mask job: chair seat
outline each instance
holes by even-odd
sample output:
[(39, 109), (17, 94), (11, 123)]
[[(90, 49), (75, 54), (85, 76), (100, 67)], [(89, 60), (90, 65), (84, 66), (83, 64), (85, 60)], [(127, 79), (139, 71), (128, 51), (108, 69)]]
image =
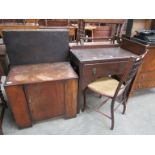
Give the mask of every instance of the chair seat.
[[(113, 97), (117, 88), (117, 87), (119, 83), (120, 82), (112, 78), (108, 77), (102, 77), (104, 78), (100, 78), (93, 82), (88, 85), (88, 88), (95, 92), (100, 94), (103, 95), (107, 96), (108, 97)], [(125, 85), (123, 85), (120, 90), (118, 94), (119, 95), (121, 94), (124, 89), (123, 90), (124, 86)]]

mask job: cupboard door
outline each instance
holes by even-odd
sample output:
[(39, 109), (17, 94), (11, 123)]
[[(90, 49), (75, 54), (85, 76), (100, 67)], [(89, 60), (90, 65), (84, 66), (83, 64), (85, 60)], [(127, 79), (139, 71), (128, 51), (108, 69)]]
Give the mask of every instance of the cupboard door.
[(65, 105), (64, 100), (64, 83), (61, 81), (54, 82), (56, 81), (52, 82), (47, 82), (34, 84), (30, 84), (25, 87), (25, 89), (29, 106), (29, 107), (33, 121), (37, 121), (62, 115), (64, 114)]

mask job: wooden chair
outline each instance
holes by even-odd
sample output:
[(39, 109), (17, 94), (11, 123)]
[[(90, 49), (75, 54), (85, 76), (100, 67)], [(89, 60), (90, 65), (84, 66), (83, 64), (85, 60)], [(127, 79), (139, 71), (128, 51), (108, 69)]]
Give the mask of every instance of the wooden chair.
[[(141, 65), (143, 59), (147, 52), (144, 53), (144, 54), (137, 57), (130, 57), (126, 66), (125, 67), (124, 72), (119, 81), (111, 77), (106, 77), (100, 78), (93, 82), (89, 84), (85, 90), (84, 91), (84, 105), (82, 111), (84, 111), (86, 106), (86, 93), (88, 89), (102, 96), (106, 96), (108, 98), (107, 100), (103, 102), (100, 106), (95, 108), (94, 110), (110, 118), (111, 120), (111, 129), (115, 128), (114, 127), (114, 110), (116, 110), (117, 106), (116, 108), (114, 107), (116, 99), (118, 100), (119, 99), (120, 104), (123, 104), (123, 110), (122, 114), (124, 114), (126, 110), (126, 104), (129, 96), (130, 90), (136, 74), (140, 65)], [(110, 99), (112, 100), (111, 103), (111, 116), (107, 116), (107, 115), (100, 111), (100, 109), (108, 99)]]
[(94, 38), (93, 42), (94, 40), (94, 42), (101, 41), (105, 41), (106, 37), (108, 41), (108, 37), (110, 37), (111, 33), (110, 35), (111, 30), (111, 26), (109, 25), (107, 26), (96, 26), (96, 29), (93, 30), (93, 34), (92, 38)]
[[(108, 41), (110, 40), (112, 44), (114, 44), (116, 40), (118, 44), (119, 42), (120, 44), (120, 39), (122, 34), (121, 33), (123, 25), (125, 21), (126, 20), (120, 19), (80, 19), (78, 22), (77, 38), (76, 40), (77, 44), (79, 41), (82, 45), (84, 41), (87, 40), (99, 41), (100, 40), (104, 41)], [(85, 28), (86, 24), (93, 24), (97, 25), (99, 24), (103, 24), (107, 26), (106, 29), (108, 26), (108, 33), (106, 32), (108, 34), (105, 34), (105, 30), (103, 30), (104, 29), (106, 28), (101, 26), (100, 32), (96, 32), (98, 31), (94, 29), (95, 35), (92, 37), (86, 37), (85, 34)], [(96, 28), (98, 29), (98, 25)], [(102, 31), (101, 30), (102, 28)]]

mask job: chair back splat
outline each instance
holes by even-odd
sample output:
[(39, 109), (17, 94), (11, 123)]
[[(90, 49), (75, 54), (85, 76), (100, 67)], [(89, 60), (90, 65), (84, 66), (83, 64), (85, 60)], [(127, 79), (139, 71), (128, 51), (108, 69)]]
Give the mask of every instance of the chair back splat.
[(115, 94), (113, 98), (115, 99), (117, 96), (122, 87), (123, 84), (124, 86), (124, 90), (122, 96), (122, 101), (126, 100), (126, 102), (129, 96), (132, 85), (138, 70), (140, 65), (142, 64), (144, 56), (147, 54), (147, 50), (145, 53), (137, 57), (130, 57), (126, 66), (124, 70), (124, 72), (121, 78), (117, 88)]

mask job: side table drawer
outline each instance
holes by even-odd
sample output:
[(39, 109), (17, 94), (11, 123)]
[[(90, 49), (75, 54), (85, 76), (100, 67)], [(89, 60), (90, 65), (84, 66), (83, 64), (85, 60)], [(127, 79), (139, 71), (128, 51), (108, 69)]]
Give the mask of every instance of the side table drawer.
[(105, 76), (112, 75), (119, 75), (123, 73), (123, 70), (126, 64), (126, 62), (121, 62), (123, 63), (118, 62), (114, 63), (115, 62), (110, 63), (103, 63), (89, 64), (85, 64), (83, 68), (83, 73), (84, 81), (83, 79), (84, 85), (86, 85), (98, 78)]

